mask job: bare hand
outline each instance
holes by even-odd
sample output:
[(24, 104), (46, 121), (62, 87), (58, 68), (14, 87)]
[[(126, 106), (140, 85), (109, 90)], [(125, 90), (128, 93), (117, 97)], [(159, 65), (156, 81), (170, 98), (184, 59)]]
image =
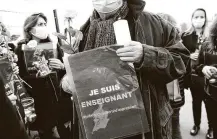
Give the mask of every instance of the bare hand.
[(16, 105), (17, 97), (16, 95), (12, 94), (8, 96), (9, 99), (13, 105)]
[(205, 66), (202, 70), (203, 73), (206, 78), (209, 79), (215, 74), (217, 73), (217, 68), (216, 68), (212, 66)]
[(64, 69), (65, 68), (64, 65), (59, 59), (58, 59), (53, 58), (49, 59), (49, 67), (52, 69)]
[(69, 81), (70, 83), (68, 75), (65, 75), (62, 80), (61, 82), (62, 88), (65, 92), (72, 94), (74, 91), (75, 93), (75, 87), (70, 85)]
[(140, 42), (132, 41), (127, 44), (123, 46), (125, 46), (126, 47), (121, 48), (116, 51), (117, 55), (119, 56), (122, 61), (129, 62), (138, 63), (142, 60), (143, 54), (143, 47), (141, 43)]
[(19, 74), (19, 68), (16, 63), (13, 63), (12, 65), (12, 69), (14, 74)]
[(197, 52), (193, 53), (190, 55), (190, 57), (191, 59), (195, 61), (198, 59), (199, 55), (199, 53)]

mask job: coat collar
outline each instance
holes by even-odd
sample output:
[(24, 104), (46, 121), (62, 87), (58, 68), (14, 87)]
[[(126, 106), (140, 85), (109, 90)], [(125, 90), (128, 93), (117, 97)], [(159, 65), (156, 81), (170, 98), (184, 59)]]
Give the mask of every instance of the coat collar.
[(132, 12), (134, 18), (137, 19), (139, 16), (143, 11), (145, 7), (146, 3), (145, 1), (141, 0), (127, 0), (128, 6), (130, 10), (130, 12)]

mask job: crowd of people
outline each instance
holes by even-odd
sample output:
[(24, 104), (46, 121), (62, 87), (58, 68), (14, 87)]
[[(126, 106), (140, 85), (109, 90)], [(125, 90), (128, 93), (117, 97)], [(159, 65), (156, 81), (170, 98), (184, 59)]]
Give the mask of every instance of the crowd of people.
[[(201, 8), (196, 9), (192, 14), (191, 21), (192, 21), (191, 28), (182, 33), (175, 18), (165, 13), (153, 14), (145, 11), (145, 2), (141, 0), (92, 0), (94, 10), (91, 16), (83, 25), (80, 30), (83, 35), (83, 39), (78, 43), (78, 53), (94, 49), (100, 47), (116, 44), (115, 34), (113, 26), (114, 22), (120, 19), (124, 19), (128, 21), (130, 33), (132, 38), (124, 47), (117, 50), (117, 55), (122, 61), (133, 63), (136, 71), (142, 97), (148, 120), (150, 131), (146, 133), (127, 138), (130, 139), (182, 139), (179, 120), (181, 107), (185, 104), (185, 98), (184, 89), (190, 89), (192, 96), (192, 105), (194, 124), (189, 133), (193, 136), (197, 135), (200, 129), (201, 119), (201, 110), (202, 102), (205, 102), (208, 122), (208, 130), (206, 136), (207, 139), (217, 139), (217, 123), (215, 109), (217, 105), (217, 17), (210, 26), (207, 25), (208, 21), (205, 9)], [(15, 79), (20, 81), (19, 86), (14, 83), (12, 86), (6, 87), (3, 77), (0, 72), (0, 105), (1, 103), (0, 124), (0, 139), (30, 139), (34, 138), (47, 139), (52, 139), (56, 138), (65, 139), (82, 139), (83, 137), (80, 129), (79, 122), (75, 122), (76, 113), (71, 93), (75, 91), (65, 78), (67, 76), (65, 66), (63, 62), (64, 53), (59, 43), (57, 45), (54, 58), (48, 59), (48, 66), (51, 71), (48, 75), (28, 71), (26, 65), (25, 54), (23, 50), (23, 45), (28, 45), (49, 43), (53, 42), (47, 29), (47, 17), (42, 13), (37, 13), (30, 16), (25, 20), (23, 28), (24, 38), (16, 44), (10, 42), (10, 34), (3, 23), (0, 23), (0, 58), (3, 59), (5, 55), (9, 53), (15, 57), (9, 65), (12, 70)], [(17, 93), (15, 88), (22, 88), (25, 93), (25, 98), (32, 98), (34, 101), (34, 110), (31, 116), (25, 112), (25, 106), (21, 106), (24, 94)], [(37, 135), (32, 135), (30, 131), (37, 131)], [(171, 84), (176, 84), (176, 88), (171, 88)], [(76, 135), (72, 134), (71, 130), (76, 131)], [(15, 93), (8, 93), (12, 89)]]

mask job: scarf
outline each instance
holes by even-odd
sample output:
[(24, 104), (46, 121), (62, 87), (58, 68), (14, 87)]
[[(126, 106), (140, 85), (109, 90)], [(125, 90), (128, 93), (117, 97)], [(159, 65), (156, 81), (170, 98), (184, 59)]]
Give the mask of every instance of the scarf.
[(99, 16), (96, 10), (95, 12), (94, 10), (93, 14), (90, 19), (90, 26), (89, 30), (85, 47), (85, 51), (100, 47), (109, 45), (116, 44), (116, 40), (113, 25), (113, 23), (119, 19), (124, 19), (127, 15), (129, 11), (129, 9), (127, 5), (127, 2), (124, 2), (123, 6), (119, 9), (115, 15), (110, 18), (106, 20), (102, 20)]

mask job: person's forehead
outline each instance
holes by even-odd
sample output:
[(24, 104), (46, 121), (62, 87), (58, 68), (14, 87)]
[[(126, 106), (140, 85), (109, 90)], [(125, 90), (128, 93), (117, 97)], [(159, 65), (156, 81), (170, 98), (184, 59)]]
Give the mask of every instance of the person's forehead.
[(205, 15), (204, 11), (199, 10), (195, 12), (194, 15), (195, 16), (205, 16)]
[(41, 17), (39, 17), (37, 23), (46, 23), (46, 21)]

